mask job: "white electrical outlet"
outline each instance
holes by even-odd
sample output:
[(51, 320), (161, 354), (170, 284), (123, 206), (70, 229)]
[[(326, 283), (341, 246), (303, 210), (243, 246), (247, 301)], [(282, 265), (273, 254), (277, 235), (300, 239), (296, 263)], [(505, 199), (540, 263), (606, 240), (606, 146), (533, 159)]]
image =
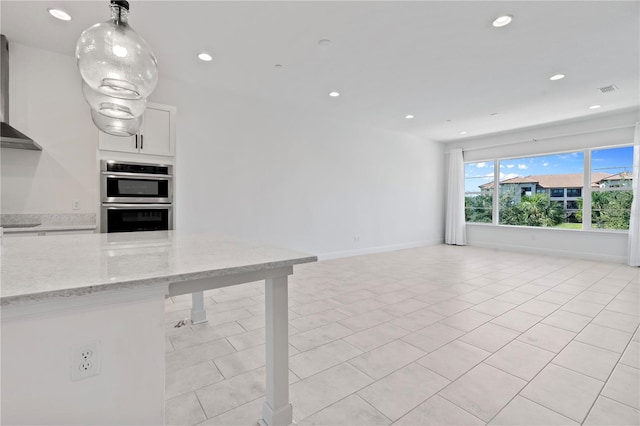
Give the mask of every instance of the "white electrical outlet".
[(80, 201), (78, 200), (73, 200), (72, 203), (72, 209), (75, 210), (79, 210), (80, 208)]
[(71, 349), (71, 380), (75, 381), (98, 375), (100, 372), (100, 364), (99, 341), (94, 342), (82, 345), (74, 345)]

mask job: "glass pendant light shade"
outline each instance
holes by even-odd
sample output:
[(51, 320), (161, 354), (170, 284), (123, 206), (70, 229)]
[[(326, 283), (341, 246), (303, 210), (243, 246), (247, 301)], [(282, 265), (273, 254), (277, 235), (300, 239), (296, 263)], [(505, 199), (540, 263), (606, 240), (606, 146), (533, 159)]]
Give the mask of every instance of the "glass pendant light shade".
[(82, 88), (84, 96), (91, 108), (102, 115), (112, 118), (128, 120), (139, 117), (144, 113), (147, 103), (146, 99), (124, 99), (105, 95), (90, 88), (83, 79)]
[(123, 137), (135, 135), (139, 130), (142, 121), (141, 117), (129, 119), (121, 119), (109, 117), (101, 114), (92, 108), (91, 113), (92, 120), (96, 126), (102, 131), (111, 135)]
[(76, 46), (76, 57), (79, 70), (83, 79), (91, 89), (107, 96), (112, 96), (122, 99), (140, 99), (148, 97), (155, 88), (158, 78), (156, 58), (147, 42), (131, 28), (127, 22), (129, 3), (123, 0), (111, 0), (112, 15), (110, 20), (90, 27), (81, 34)]

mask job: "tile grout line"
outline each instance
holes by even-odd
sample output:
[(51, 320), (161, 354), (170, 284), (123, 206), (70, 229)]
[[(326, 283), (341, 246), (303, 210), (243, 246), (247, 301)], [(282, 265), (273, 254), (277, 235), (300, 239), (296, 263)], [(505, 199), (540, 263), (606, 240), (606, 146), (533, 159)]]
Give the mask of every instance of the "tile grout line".
[(446, 397), (447, 396), (441, 394), (440, 392), (445, 389), (454, 382), (451, 382), (450, 384), (446, 386), (435, 394), (433, 395), (437, 395), (442, 398), (454, 405), (458, 408), (464, 411), (474, 417), (477, 418), (483, 422), (487, 425), (490, 422), (485, 420), (480, 418), (465, 408), (460, 406), (454, 401), (452, 401)]
[[(605, 397), (602, 393), (609, 381), (614, 372), (620, 363), (620, 361), (624, 355), (632, 340), (635, 332), (631, 334), (631, 339), (627, 343), (621, 353), (616, 363), (601, 387), (596, 398), (592, 403), (590, 407), (582, 421), (582, 422), (586, 421), (594, 406), (596, 402), (600, 396)], [(628, 405), (622, 402), (612, 399), (614, 398), (609, 398), (624, 405)], [(640, 326), (636, 326), (636, 330), (637, 332)]]
[[(537, 376), (555, 360), (558, 355), (572, 342), (576, 339), (575, 338), (580, 334), (576, 333), (574, 337), (561, 349), (560, 349), (552, 359), (533, 377), (527, 383), (516, 395), (520, 395), (521, 397), (526, 398), (524, 395), (521, 395), (522, 390), (526, 388), (530, 383), (534, 381)], [(597, 399), (597, 395), (591, 406), (583, 418), (582, 421), (578, 422), (578, 423), (582, 424), (586, 419)], [(592, 323), (592, 321), (596, 318), (599, 313), (603, 311), (606, 306), (605, 304), (602, 309), (581, 329), (583, 330)], [(600, 390), (598, 394), (598, 397), (606, 384), (608, 380), (606, 381), (603, 382), (603, 386)], [(505, 407), (515, 399), (515, 395), (503, 408)], [(552, 409), (541, 404), (538, 404), (550, 410), (555, 412), (556, 411)], [(580, 374), (581, 374), (587, 377), (591, 377), (578, 372), (575, 373)], [(553, 364), (561, 368), (563, 368), (563, 367), (556, 364)], [(621, 289), (616, 295), (620, 293), (623, 290)], [(568, 303), (573, 300), (575, 299), (575, 297), (569, 301)], [(582, 294), (582, 292), (575, 296), (577, 297), (580, 294)], [(567, 369), (567, 370), (572, 371), (574, 370)], [(582, 291), (586, 291), (588, 290), (584, 290)], [(536, 401), (531, 401), (534, 402)]]
[(521, 398), (526, 399), (526, 400), (543, 408), (561, 416), (577, 424), (582, 425), (584, 421), (580, 422), (573, 419), (555, 410), (545, 406), (522, 395), (518, 394)]
[[(489, 423), (505, 408), (518, 396), (520, 396), (527, 399), (529, 399), (522, 395), (521, 394), (522, 390), (526, 388), (545, 368), (549, 366), (553, 361), (570, 343), (574, 341), (575, 337), (577, 337), (579, 333), (575, 333), (575, 336), (555, 354), (555, 356), (548, 361), (536, 374), (529, 380), (525, 382), (527, 382), (499, 411), (486, 423)], [(530, 327), (527, 331), (532, 328), (536, 325), (541, 323), (545, 319), (549, 316), (561, 309), (561, 307), (573, 300), (580, 294), (582, 294), (582, 292), (581, 292), (564, 304), (562, 305), (557, 309), (545, 316), (543, 320), (542, 320)], [(501, 371), (514, 377), (518, 377), (512, 374), (505, 371), (497, 367), (493, 367)], [(595, 317), (595, 316), (581, 329), (583, 330), (592, 322)], [(555, 412), (556, 411), (552, 409), (541, 404), (537, 404), (545, 408)], [(600, 310), (598, 314), (607, 306), (605, 304), (601, 310)], [(530, 345), (537, 348), (544, 349), (539, 347), (535, 345)], [(511, 342), (518, 339), (516, 338), (510, 341)], [(526, 331), (522, 333), (521, 332), (520, 336), (526, 332)], [(604, 381), (603, 386), (606, 385), (606, 381), (605, 383)], [(587, 413), (587, 416), (590, 411), (590, 409)], [(563, 283), (560, 283), (556, 285), (560, 285)], [(583, 417), (583, 422), (586, 417), (586, 415), (584, 419)], [(488, 356), (485, 360), (489, 358)], [(582, 291), (586, 291), (586, 289)], [(581, 374), (583, 373), (579, 373), (577, 374)], [(565, 417), (567, 416), (562, 415)], [(552, 287), (555, 288), (555, 287), (556, 286)], [(619, 293), (620, 292), (616, 293), (619, 294)], [(570, 312), (568, 311), (567, 311), (565, 312)], [(522, 343), (527, 343), (525, 342), (524, 342)], [(494, 354), (490, 355), (493, 356), (493, 355)], [(484, 361), (481, 362), (484, 363)], [(562, 367), (560, 366), (559, 366), (557, 367)], [(586, 377), (591, 377), (589, 376), (588, 376)], [(534, 401), (533, 401), (531, 402), (536, 402)], [(581, 422), (580, 422), (578, 423), (583, 423)], [(498, 349), (499, 350), (502, 348)], [(597, 396), (596, 399), (597, 401)], [(595, 404), (595, 399), (594, 402)]]
[(637, 412), (637, 414), (640, 414), (640, 409), (637, 408), (627, 404), (627, 403), (619, 401), (610, 397), (608, 397), (604, 395), (598, 394), (599, 398), (607, 399), (608, 400), (619, 404), (629, 408)]

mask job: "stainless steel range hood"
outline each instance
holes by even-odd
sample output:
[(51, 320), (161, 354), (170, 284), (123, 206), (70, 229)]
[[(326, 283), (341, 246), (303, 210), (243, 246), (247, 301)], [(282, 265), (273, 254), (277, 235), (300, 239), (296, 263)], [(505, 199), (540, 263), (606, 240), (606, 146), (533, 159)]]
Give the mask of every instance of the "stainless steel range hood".
[(8, 41), (4, 35), (0, 35), (0, 92), (0, 118), (1, 122), (0, 129), (0, 148), (7, 148), (33, 150), (41, 151), (43, 149), (35, 141), (9, 125), (9, 60)]

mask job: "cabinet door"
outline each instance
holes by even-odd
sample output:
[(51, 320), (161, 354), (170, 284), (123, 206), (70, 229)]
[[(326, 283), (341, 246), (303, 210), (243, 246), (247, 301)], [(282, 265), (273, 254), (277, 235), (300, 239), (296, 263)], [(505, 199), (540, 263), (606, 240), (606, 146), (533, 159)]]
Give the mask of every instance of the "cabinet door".
[(134, 153), (138, 152), (137, 143), (136, 137), (140, 136), (122, 137), (115, 136), (99, 131), (99, 149), (102, 150), (118, 151), (123, 152), (130, 152)]
[(170, 111), (162, 109), (158, 109), (151, 107), (147, 107), (144, 116), (144, 121), (142, 134), (143, 138), (140, 144), (140, 154), (146, 154), (168, 156), (173, 156), (173, 146), (171, 136), (172, 132), (171, 125), (171, 115)]

